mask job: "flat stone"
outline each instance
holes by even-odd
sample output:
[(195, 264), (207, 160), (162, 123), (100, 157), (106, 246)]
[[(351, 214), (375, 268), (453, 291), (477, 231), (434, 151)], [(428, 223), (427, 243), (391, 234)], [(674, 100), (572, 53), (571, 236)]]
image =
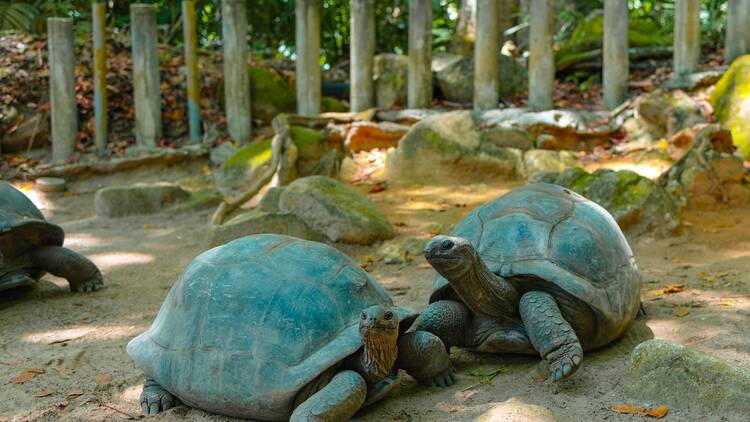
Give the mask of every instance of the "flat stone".
[(222, 225), (216, 225), (211, 227), (209, 245), (212, 247), (217, 246), (242, 237), (255, 234), (268, 233), (282, 234), (308, 240), (321, 241), (325, 239), (325, 237), (311, 228), (301, 219), (295, 215), (251, 210), (251, 211), (241, 214), (233, 218)]
[(294, 214), (306, 223), (314, 230), (325, 235), (330, 241), (357, 244), (369, 244), (379, 240), (392, 238), (395, 234), (393, 227), (376, 205), (365, 196), (351, 187), (331, 178), (323, 176), (311, 176), (296, 180), (284, 189), (280, 196), (279, 203), (279, 212)]
[(572, 153), (568, 151), (558, 151), (538, 149), (534, 149), (525, 152), (523, 156), (526, 173), (527, 177), (530, 177), (536, 173), (555, 172), (561, 172), (570, 167), (575, 167), (578, 163), (577, 157)]
[(625, 390), (626, 394), (636, 400), (648, 401), (667, 405), (672, 408), (699, 413), (708, 416), (715, 416), (720, 414), (730, 420), (732, 415), (741, 417), (736, 420), (745, 420), (750, 412), (750, 371), (710, 355), (670, 341), (656, 339), (643, 342), (632, 351)]
[(172, 183), (161, 182), (152, 184), (140, 183), (128, 186), (117, 186), (100, 189), (95, 196), (95, 204), (97, 215), (101, 217), (121, 217), (133, 215), (158, 213), (191, 199), (191, 193)]
[(37, 189), (43, 192), (62, 192), (67, 189), (67, 185), (65, 180), (61, 178), (49, 177), (43, 177), (36, 179), (35, 184)]
[(409, 128), (408, 126), (390, 122), (383, 122), (379, 123), (371, 122), (354, 122), (346, 136), (345, 145), (350, 152), (366, 151), (378, 148), (384, 149), (397, 146), (400, 138), (406, 133)]

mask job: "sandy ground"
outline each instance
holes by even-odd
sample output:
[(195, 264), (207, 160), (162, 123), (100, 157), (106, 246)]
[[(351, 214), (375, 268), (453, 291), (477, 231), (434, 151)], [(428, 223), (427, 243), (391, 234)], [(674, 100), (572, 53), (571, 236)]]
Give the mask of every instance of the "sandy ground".
[[(179, 215), (166, 214), (119, 219), (95, 218), (92, 195), (99, 186), (146, 180), (181, 180), (193, 183), (201, 167), (139, 172), (72, 183), (69, 195), (47, 196), (29, 192), (52, 221), (61, 224), (67, 233), (67, 245), (89, 255), (105, 273), (106, 289), (86, 295), (68, 293), (67, 282), (48, 276), (37, 285), (0, 292), (0, 420), (84, 420), (107, 421), (141, 417), (138, 398), (145, 376), (125, 355), (125, 343), (150, 326), (168, 290), (188, 262), (205, 249), (209, 210)], [(399, 394), (356, 415), (362, 421), (461, 421), (478, 419), (504, 421), (594, 420), (631, 421), (641, 416), (620, 415), (610, 410), (611, 405), (628, 402), (623, 394), (628, 354), (637, 343), (654, 337), (674, 340), (714, 354), (750, 370), (750, 303), (745, 269), (750, 268), (750, 225), (745, 224), (747, 210), (730, 210), (707, 213), (692, 213), (687, 216), (688, 225), (682, 234), (668, 239), (630, 239), (645, 279), (643, 295), (647, 317), (638, 320), (623, 339), (599, 351), (586, 354), (584, 367), (569, 380), (555, 385), (534, 377), (547, 371), (539, 359), (509, 356), (483, 356), (453, 349), (452, 357), (459, 373), (456, 385), (445, 389), (424, 389), (406, 376)], [(384, 192), (370, 195), (397, 225), (399, 236), (429, 236), (435, 221), (446, 231), (471, 209), (517, 185), (498, 186), (475, 185), (456, 187), (391, 186)], [(406, 265), (386, 265), (379, 261), (370, 266), (373, 275), (391, 291), (397, 304), (420, 309), (425, 305), (435, 275), (421, 256)], [(228, 419), (181, 406), (154, 418), (167, 421), (223, 421)], [(721, 420), (721, 415), (699, 415), (672, 408), (664, 421)], [(378, 247), (339, 247), (359, 262), (374, 254)], [(476, 369), (501, 371), (491, 382), (483, 384), (468, 373)], [(656, 296), (653, 291), (670, 284), (685, 284), (684, 292)], [(19, 385), (10, 381), (30, 367), (39, 374)]]

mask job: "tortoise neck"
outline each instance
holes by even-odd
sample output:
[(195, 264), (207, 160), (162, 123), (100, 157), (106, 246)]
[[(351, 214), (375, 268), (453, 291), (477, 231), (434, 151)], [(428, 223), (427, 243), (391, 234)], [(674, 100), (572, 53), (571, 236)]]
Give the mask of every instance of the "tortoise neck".
[(455, 274), (449, 281), (451, 285), (458, 295), (473, 312), (495, 318), (504, 318), (517, 314), (518, 292), (512, 284), (489, 269), (482, 260), (478, 253), (474, 250), (469, 261), (461, 274)]
[(391, 374), (398, 355), (397, 342), (398, 334), (398, 330), (371, 329), (362, 334), (363, 344), (363, 350), (360, 357), (360, 365), (363, 371), (363, 376), (368, 383), (374, 383), (382, 379)]

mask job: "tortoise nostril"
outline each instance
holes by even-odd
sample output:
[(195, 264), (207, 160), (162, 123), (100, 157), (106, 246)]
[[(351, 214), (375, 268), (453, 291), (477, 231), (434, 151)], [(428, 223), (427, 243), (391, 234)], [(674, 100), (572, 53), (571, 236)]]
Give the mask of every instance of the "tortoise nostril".
[(442, 250), (450, 250), (455, 245), (453, 241), (447, 239), (443, 241), (440, 246)]

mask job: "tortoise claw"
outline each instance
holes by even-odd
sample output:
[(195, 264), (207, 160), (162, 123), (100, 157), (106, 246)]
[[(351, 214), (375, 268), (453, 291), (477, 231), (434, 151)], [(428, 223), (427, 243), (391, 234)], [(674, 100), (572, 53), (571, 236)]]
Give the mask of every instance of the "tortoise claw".
[(100, 276), (83, 282), (73, 284), (73, 283), (70, 284), (70, 288), (72, 292), (76, 292), (87, 293), (99, 290), (103, 287), (103, 281)]
[(579, 343), (575, 343), (573, 344), (566, 344), (547, 354), (546, 358), (550, 364), (550, 376), (553, 381), (559, 381), (570, 376), (580, 368), (582, 361), (583, 352)]

